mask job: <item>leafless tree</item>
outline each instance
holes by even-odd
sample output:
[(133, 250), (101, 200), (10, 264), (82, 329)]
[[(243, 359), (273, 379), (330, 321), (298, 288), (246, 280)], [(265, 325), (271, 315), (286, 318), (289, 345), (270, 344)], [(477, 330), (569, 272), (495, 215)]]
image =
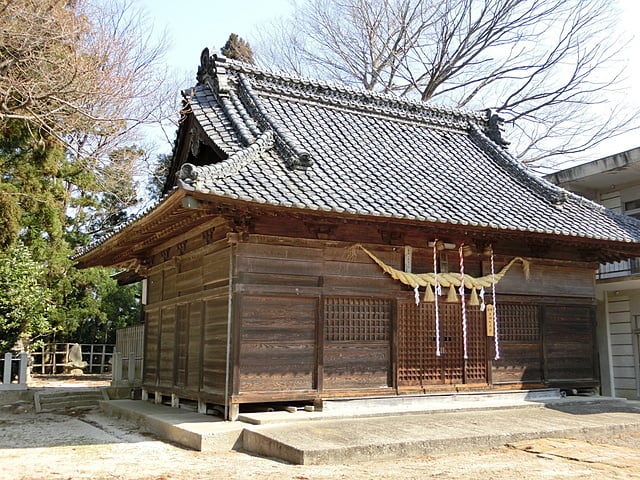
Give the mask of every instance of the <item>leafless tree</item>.
[(616, 34), (616, 5), (609, 0), (309, 0), (294, 6), (292, 15), (266, 28), (254, 43), (258, 63), (308, 76), (315, 76), (369, 89), (467, 109), (492, 109), (504, 118), (515, 156), (529, 162), (582, 152), (613, 136), (624, 133), (638, 126), (636, 112), (627, 113), (613, 98), (620, 98), (619, 83), (622, 77), (621, 53), (625, 44)]
[(57, 138), (78, 161), (91, 168), (99, 169), (103, 162), (109, 162), (111, 152), (139, 140), (139, 126), (158, 123), (167, 116), (175, 114), (179, 90), (171, 83), (162, 60), (166, 46), (164, 35), (155, 35), (144, 13), (127, 0), (0, 0), (0, 132), (11, 120), (22, 120), (32, 127), (34, 136), (45, 134)]

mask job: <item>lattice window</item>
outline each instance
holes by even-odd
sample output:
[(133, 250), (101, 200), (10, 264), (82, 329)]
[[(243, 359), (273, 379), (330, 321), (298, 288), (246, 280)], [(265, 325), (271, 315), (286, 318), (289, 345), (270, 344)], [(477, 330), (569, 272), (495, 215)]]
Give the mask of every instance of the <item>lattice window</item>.
[(417, 307), (412, 300), (398, 303), (398, 383), (402, 386), (434, 385), (438, 384), (475, 383), (486, 382), (486, 336), (484, 314), (476, 307), (468, 306), (467, 311), (468, 328), (467, 335), (468, 359), (464, 361), (463, 334), (460, 303), (441, 302), (440, 307), (440, 342), (441, 356), (436, 356), (435, 308), (433, 303), (422, 303)]
[(498, 303), (499, 339), (504, 342), (538, 342), (540, 338), (539, 310), (536, 305), (524, 305), (518, 304)]
[(330, 297), (325, 299), (324, 309), (325, 323), (325, 340), (331, 342), (364, 342), (383, 341), (388, 342), (390, 338), (390, 329), (392, 305), (390, 300), (380, 299), (345, 297)]

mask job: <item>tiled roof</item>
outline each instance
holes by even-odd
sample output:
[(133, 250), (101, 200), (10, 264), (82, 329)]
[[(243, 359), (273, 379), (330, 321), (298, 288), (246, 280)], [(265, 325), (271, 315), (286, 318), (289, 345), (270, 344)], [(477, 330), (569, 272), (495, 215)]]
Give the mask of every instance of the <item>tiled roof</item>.
[(640, 241), (640, 222), (612, 212), (597, 204), (568, 192), (534, 175), (489, 138), (488, 113), (467, 112), (432, 106), (424, 103), (265, 71), (252, 66), (214, 56), (203, 63), (199, 73), (200, 84), (186, 96), (196, 121), (228, 158), (216, 164), (204, 166), (184, 165), (179, 174), (178, 185), (182, 188), (255, 203), (320, 211), (481, 227), (635, 243)]

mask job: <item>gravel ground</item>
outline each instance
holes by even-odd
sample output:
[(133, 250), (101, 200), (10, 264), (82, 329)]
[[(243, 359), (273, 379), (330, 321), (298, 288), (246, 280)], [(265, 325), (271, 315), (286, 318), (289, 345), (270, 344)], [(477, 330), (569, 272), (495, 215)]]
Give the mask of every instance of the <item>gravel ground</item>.
[[(0, 478), (4, 480), (59, 479), (109, 479), (122, 480), (153, 479), (247, 479), (274, 480), (279, 479), (300, 480), (345, 479), (354, 480), (387, 479), (404, 480), (436, 478), (441, 479), (584, 479), (591, 480), (640, 478), (640, 431), (589, 441), (570, 439), (554, 449), (544, 442), (521, 443), (489, 450), (445, 455), (425, 455), (421, 457), (335, 465), (305, 466), (287, 464), (281, 461), (235, 451), (219, 454), (197, 452), (164, 442), (142, 431), (134, 424), (108, 416), (96, 409), (72, 411), (64, 413), (34, 413), (31, 403), (17, 402), (0, 408)], [(109, 385), (109, 378), (85, 377), (78, 378), (43, 377), (31, 379), (30, 388), (35, 390)]]
[[(323, 479), (397, 479), (452, 478), (497, 479), (617, 479), (640, 478), (640, 466), (636, 463), (640, 451), (640, 432), (586, 442), (572, 439), (569, 447), (575, 447), (575, 455), (544, 453), (527, 451), (528, 447), (513, 448), (507, 446), (491, 450), (449, 455), (437, 455), (397, 460), (371, 461), (349, 465), (299, 466), (235, 451), (222, 454), (201, 453), (163, 442), (139, 431), (135, 425), (105, 415), (96, 409), (62, 414), (24, 412), (22, 408), (1, 408), (0, 413), (0, 470), (4, 479), (251, 479), (283, 479), (300, 480)], [(608, 447), (618, 455), (615, 462), (603, 455)], [(634, 461), (623, 460), (636, 456)]]

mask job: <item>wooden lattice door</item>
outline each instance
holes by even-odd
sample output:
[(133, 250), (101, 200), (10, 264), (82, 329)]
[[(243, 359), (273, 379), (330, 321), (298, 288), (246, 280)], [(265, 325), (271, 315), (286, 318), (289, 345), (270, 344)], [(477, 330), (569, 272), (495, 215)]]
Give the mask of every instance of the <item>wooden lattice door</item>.
[(440, 357), (437, 353), (435, 304), (422, 302), (418, 306), (411, 300), (398, 301), (397, 383), (399, 387), (427, 388), (431, 386), (450, 384), (486, 383), (487, 376), (486, 325), (483, 314), (477, 306), (467, 306), (467, 359), (464, 358), (464, 337), (461, 305), (457, 303), (447, 303), (443, 302), (439, 304), (440, 329)]

